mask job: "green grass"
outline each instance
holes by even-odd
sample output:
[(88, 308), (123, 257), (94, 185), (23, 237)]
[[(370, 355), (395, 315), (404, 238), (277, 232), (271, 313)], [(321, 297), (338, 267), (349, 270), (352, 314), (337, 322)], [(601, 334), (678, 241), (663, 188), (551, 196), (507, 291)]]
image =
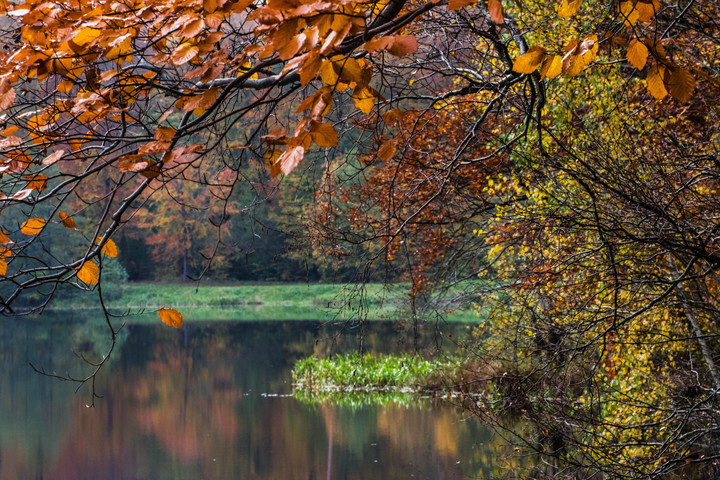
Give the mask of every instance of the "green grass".
[[(229, 285), (138, 283), (129, 283), (115, 286), (106, 286), (106, 305), (112, 314), (128, 314), (127, 321), (131, 323), (155, 322), (157, 318), (155, 311), (160, 308), (174, 308), (183, 313), (184, 321), (235, 320), (346, 320), (360, 318), (393, 320), (406, 318), (408, 305), (407, 287), (403, 285), (366, 284), (361, 296), (355, 287), (343, 285), (317, 284), (239, 284)], [(46, 313), (62, 315), (65, 311), (84, 316), (96, 316), (100, 306), (96, 296), (91, 293), (85, 293), (54, 297)], [(462, 322), (477, 322), (477, 317), (474, 311), (461, 311), (448, 316), (448, 320)]]
[(330, 359), (318, 359), (312, 356), (297, 362), (293, 368), (293, 384), (296, 389), (311, 392), (367, 392), (388, 390), (405, 392), (416, 391), (423, 385), (427, 383), (427, 379), (441, 369), (451, 364), (437, 360), (427, 360), (406, 354), (398, 355), (373, 355), (367, 354), (361, 357), (356, 353), (335, 356)]

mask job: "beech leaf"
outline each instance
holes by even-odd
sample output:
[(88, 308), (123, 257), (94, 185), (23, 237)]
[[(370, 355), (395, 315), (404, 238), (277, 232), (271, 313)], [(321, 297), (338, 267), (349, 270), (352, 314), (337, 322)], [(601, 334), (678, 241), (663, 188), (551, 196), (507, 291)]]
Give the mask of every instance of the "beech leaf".
[(79, 270), (77, 274), (77, 278), (83, 282), (89, 285), (97, 285), (99, 278), (99, 268), (94, 262), (90, 261), (86, 261)]
[(288, 175), (295, 169), (304, 157), (305, 149), (301, 146), (296, 146), (282, 153), (275, 163), (279, 164), (281, 173)]
[(682, 103), (686, 103), (692, 98), (695, 87), (695, 78), (690, 72), (690, 71), (684, 68), (675, 68), (672, 72), (666, 85), (666, 86), (671, 96)]
[(646, 64), (649, 52), (646, 46), (642, 42), (637, 39), (633, 39), (630, 43), (628, 47), (627, 54), (627, 58), (630, 64), (638, 70), (642, 70)]
[(577, 0), (569, 2), (566, 0), (562, 0), (562, 3), (557, 12), (559, 17), (569, 17), (575, 14), (579, 9), (582, 3), (582, 0)]
[(67, 212), (60, 211), (57, 215), (60, 219), (65, 227), (68, 228), (72, 229), (76, 229), (76, 224), (73, 218), (66, 213)]
[(524, 74), (531, 74), (541, 65), (546, 56), (547, 51), (544, 47), (538, 46), (534, 46), (529, 48), (527, 52), (516, 59), (513, 65), (513, 71)]
[[(117, 257), (118, 253), (117, 247), (115, 243), (112, 239), (108, 239), (101, 249), (102, 253), (109, 257)], [(99, 245), (103, 237), (96, 237), (96, 243)]]
[(21, 232), (26, 235), (36, 235), (41, 232), (45, 225), (45, 220), (41, 218), (30, 218), (24, 222), (21, 228)]
[(504, 24), (504, 16), (502, 4), (499, 0), (488, 0), (488, 9), (491, 21), (496, 24)]
[(172, 327), (177, 328), (181, 328), (183, 324), (183, 315), (175, 309), (169, 308), (162, 308), (158, 310), (158, 315), (162, 322)]
[(664, 98), (668, 93), (663, 80), (665, 67), (661, 65), (655, 65), (649, 69), (646, 79), (648, 90), (657, 100)]

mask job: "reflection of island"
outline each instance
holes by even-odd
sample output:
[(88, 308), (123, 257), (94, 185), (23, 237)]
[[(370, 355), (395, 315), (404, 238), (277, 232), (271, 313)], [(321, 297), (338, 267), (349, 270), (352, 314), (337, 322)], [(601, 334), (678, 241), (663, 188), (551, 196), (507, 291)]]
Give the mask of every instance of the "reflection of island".
[[(206, 479), (409, 478), (473, 478), (485, 469), (476, 457), (482, 442), (489, 442), (489, 434), (474, 422), (464, 422), (449, 408), (368, 407), (356, 410), (327, 406), (304, 406), (292, 398), (261, 395), (290, 393), (289, 370), (294, 360), (314, 351), (317, 324), (291, 322), (257, 323), (192, 325), (180, 332), (160, 327), (130, 327), (120, 358), (112, 362), (99, 387), (105, 396), (94, 409), (85, 408), (86, 398), (41, 377), (30, 377), (37, 392), (26, 391), (2, 378), (2, 419), (17, 412), (32, 412), (32, 417), (48, 420), (32, 423), (29, 414), (22, 414), (24, 425), (0, 426), (0, 478), (10, 480), (33, 478), (71, 479)], [(21, 431), (25, 431), (25, 442), (9, 441)], [(16, 357), (4, 368), (22, 369)], [(372, 332), (377, 343), (385, 333)]]

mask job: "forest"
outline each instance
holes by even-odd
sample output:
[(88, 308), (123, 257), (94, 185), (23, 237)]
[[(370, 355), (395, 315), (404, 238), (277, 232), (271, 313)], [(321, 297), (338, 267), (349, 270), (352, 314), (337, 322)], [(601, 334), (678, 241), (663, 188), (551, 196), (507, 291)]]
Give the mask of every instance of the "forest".
[[(103, 285), (119, 281), (235, 281), (354, 282), (383, 282), (406, 285), (411, 308), (465, 280), (474, 287), (453, 303), (488, 313), (473, 331), (478, 343), (456, 375), (457, 388), (471, 394), (464, 408), (504, 429), (507, 417), (520, 416), (532, 427), (517, 433), (541, 461), (528, 478), (709, 478), (720, 475), (720, 338), (720, 179), (718, 99), (720, 95), (720, 3), (700, 0), (565, 0), (546, 2), (531, 0), (63, 0), (0, 3), (0, 308), (4, 315), (39, 314), (73, 289), (103, 302)], [(175, 327), (182, 323), (181, 311), (160, 309), (160, 319)], [(118, 334), (105, 307), (109, 337)]]

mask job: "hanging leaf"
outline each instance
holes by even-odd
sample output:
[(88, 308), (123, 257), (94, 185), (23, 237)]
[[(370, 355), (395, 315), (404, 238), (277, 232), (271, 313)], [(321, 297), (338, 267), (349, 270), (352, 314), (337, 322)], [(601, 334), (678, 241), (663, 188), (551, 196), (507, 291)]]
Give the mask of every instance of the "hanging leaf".
[(378, 159), (385, 162), (391, 160), (397, 151), (397, 141), (398, 140), (394, 139), (383, 142), (383, 143), (378, 150), (377, 155)]
[(26, 235), (36, 235), (41, 232), (45, 225), (45, 220), (41, 218), (30, 218), (24, 222), (21, 228), (21, 232)]
[(504, 23), (504, 16), (502, 4), (499, 0), (488, 0), (488, 9), (490, 17), (490, 20), (494, 23), (499, 25)]
[(646, 64), (649, 52), (646, 46), (642, 42), (637, 39), (633, 39), (630, 43), (628, 47), (627, 54), (627, 58), (630, 64), (634, 66), (637, 70), (642, 70)]
[(90, 261), (86, 261), (79, 270), (77, 274), (77, 278), (83, 282), (89, 285), (97, 285), (99, 278), (99, 268), (94, 262)]
[[(101, 249), (102, 253), (109, 257), (117, 257), (118, 253), (117, 247), (115, 243), (112, 239), (108, 239)], [(95, 243), (99, 245), (103, 237), (97, 237)]]
[(181, 328), (183, 324), (183, 315), (175, 309), (169, 308), (162, 308), (158, 310), (158, 315), (162, 322), (172, 327), (177, 328)]
[(7, 261), (4, 259), (6, 258), (0, 258), (0, 276), (5, 276), (7, 272)]
[(516, 59), (513, 65), (513, 71), (524, 74), (531, 74), (540, 66), (545, 58), (547, 51), (544, 47), (538, 46), (534, 46), (529, 48), (527, 52)]
[(175, 65), (178, 66), (182, 65), (188, 62), (194, 58), (199, 54), (199, 48), (189, 42), (183, 42), (173, 51), (170, 57), (171, 62)]
[(656, 65), (649, 68), (646, 79), (648, 90), (657, 100), (664, 98), (668, 94), (663, 79), (665, 67), (661, 65)]
[(673, 69), (666, 85), (666, 86), (671, 96), (682, 103), (686, 103), (692, 98), (695, 87), (695, 79), (688, 69), (680, 68)]
[(320, 147), (324, 147), (324, 148), (337, 146), (339, 140), (338, 133), (332, 125), (328, 123), (320, 123), (312, 122), (313, 126), (311, 129), (312, 140)]
[(57, 215), (60, 219), (61, 220), (63, 225), (67, 228), (74, 229), (76, 229), (76, 224), (73, 218), (66, 213), (67, 212), (60, 211)]
[(543, 63), (540, 73), (542, 79), (546, 78), (552, 79), (558, 76), (562, 71), (562, 57), (559, 55), (553, 55), (546, 58)]
[(7, 235), (6, 232), (0, 231), (0, 245), (6, 245), (14, 243)]
[(414, 53), (418, 47), (417, 39), (411, 35), (400, 35), (392, 37), (392, 44), (386, 50), (394, 56), (401, 57)]
[(276, 164), (280, 166), (280, 172), (288, 176), (298, 165), (304, 157), (305, 149), (301, 146), (296, 146), (282, 153), (276, 162)]

